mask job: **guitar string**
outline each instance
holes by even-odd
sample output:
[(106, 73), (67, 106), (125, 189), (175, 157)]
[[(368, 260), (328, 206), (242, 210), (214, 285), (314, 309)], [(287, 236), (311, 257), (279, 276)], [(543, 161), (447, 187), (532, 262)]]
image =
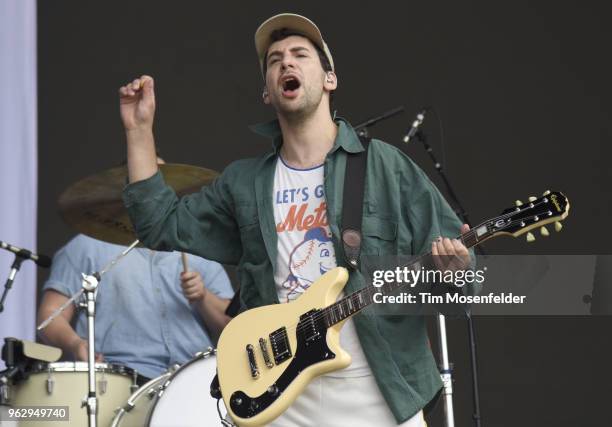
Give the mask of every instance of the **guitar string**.
[[(329, 312), (333, 312), (333, 306), (339, 307), (345, 301), (351, 300), (354, 303), (359, 296), (364, 292), (372, 293), (372, 289), (377, 289), (372, 286), (358, 290), (325, 308), (321, 309), (316, 315), (311, 317), (312, 322), (318, 321), (323, 317), (327, 317)], [(547, 204), (548, 200), (532, 204), (533, 206), (529, 205), (520, 211), (516, 210), (487, 220), (474, 227), (459, 237), (465, 242), (467, 238), (475, 237), (476, 230), (486, 224), (517, 215), (521, 212), (528, 209), (533, 209), (541, 204)], [(285, 328), (285, 331), (278, 331), (274, 332), (269, 335), (270, 339), (277, 344), (276, 337), (280, 334), (287, 336), (287, 332), (298, 332), (303, 330), (309, 325), (303, 325), (302, 322), (297, 322)], [(504, 225), (505, 228), (539, 216), (543, 214), (533, 215), (512, 221)], [(419, 256), (407, 265), (413, 265), (433, 253), (429, 252)], [(369, 303), (353, 313), (348, 312), (352, 315), (371, 304)], [(471, 247), (475, 246), (480, 243), (477, 239)], [(398, 289), (403, 287), (399, 285)], [(351, 316), (346, 316), (345, 319)]]
[[(505, 214), (500, 215), (491, 218), (477, 225), (464, 234), (459, 236), (464, 242), (473, 237), (478, 229), (484, 225), (495, 222), (501, 219), (509, 218), (527, 210), (533, 209), (543, 204), (548, 204), (548, 194), (543, 199), (531, 202), (524, 208), (519, 207), (527, 204), (523, 204)], [(345, 301), (349, 301), (349, 298), (353, 303), (355, 298), (359, 297), (362, 292), (374, 287), (370, 287), (359, 290), (347, 296), (325, 308), (320, 310), (320, 313), (310, 319), (315, 321), (319, 320), (322, 316), (327, 316), (331, 308), (333, 313), (333, 306), (339, 306)], [(409, 265), (414, 265), (419, 261), (432, 254), (431, 251), (415, 258)], [(503, 226), (507, 227), (516, 223), (522, 222), (528, 218), (532, 219), (542, 214), (538, 214), (518, 220), (513, 221)], [(296, 325), (296, 331), (300, 331), (300, 321), (286, 328), (284, 334), (285, 336), (287, 330), (292, 331)], [(270, 333), (270, 337), (284, 333), (281, 331)], [(480, 243), (477, 239), (472, 246), (474, 246)], [(550, 214), (551, 211), (545, 212)]]
[[(318, 313), (310, 319), (314, 322), (318, 321), (323, 317), (328, 316), (328, 313), (333, 312), (333, 307), (335, 306), (339, 307), (343, 302), (351, 299), (352, 302), (356, 302), (356, 300), (362, 293), (367, 292), (371, 297), (372, 290), (377, 289), (372, 286), (369, 286), (358, 290), (325, 308), (321, 309), (319, 313)], [(270, 339), (276, 341), (276, 337), (280, 334), (287, 335), (287, 332), (297, 332), (301, 331), (309, 325), (302, 325), (302, 322), (297, 322), (285, 328), (284, 334), (282, 331), (270, 334)], [(531, 217), (527, 217), (513, 221), (505, 225), (505, 227), (520, 223), (523, 221), (535, 218), (540, 215), (532, 215)], [(475, 227), (460, 237), (467, 236), (470, 232), (487, 223), (497, 220), (500, 217), (496, 217), (484, 222)], [(408, 265), (414, 265), (427, 256), (431, 256), (431, 252), (419, 256)], [(370, 304), (369, 302), (365, 306), (351, 314), (351, 315), (356, 313)], [(473, 246), (477, 245), (480, 242), (476, 241)], [(404, 286), (399, 286), (396, 290)], [(346, 316), (345, 319), (351, 316)], [(517, 210), (514, 214), (518, 213)]]
[[(328, 320), (335, 321), (331, 325), (338, 323), (356, 313), (372, 303), (370, 302), (361, 307), (357, 310), (346, 309), (347, 316), (339, 310), (338, 311), (339, 317), (344, 317), (340, 320), (335, 320), (334, 306), (340, 307), (340, 305), (349, 301), (349, 300), (354, 303), (357, 308), (360, 305), (356, 303), (360, 296), (364, 294), (371, 298), (372, 295), (377, 289), (372, 286), (368, 286), (345, 297), (341, 300), (323, 309), (316, 315), (310, 318), (314, 322), (319, 320), (324, 316), (328, 318)], [(283, 332), (283, 331), (270, 335), (270, 339), (276, 344), (278, 343), (277, 339), (281, 334), (286, 337), (288, 332), (293, 332), (295, 326), (296, 333), (305, 329), (309, 325), (304, 325), (299, 322), (289, 327)], [(403, 284), (394, 286), (384, 291), (387, 292), (396, 291), (406, 286), (407, 282)], [(330, 313), (333, 317), (330, 317)]]

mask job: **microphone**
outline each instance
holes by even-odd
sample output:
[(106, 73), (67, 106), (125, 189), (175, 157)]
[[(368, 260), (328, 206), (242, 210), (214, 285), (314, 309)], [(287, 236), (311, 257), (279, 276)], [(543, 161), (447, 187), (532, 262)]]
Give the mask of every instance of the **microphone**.
[(424, 108), (421, 112), (418, 113), (414, 122), (413, 123), (411, 128), (403, 139), (404, 143), (409, 143), (411, 138), (415, 136), (419, 129), (425, 118), (425, 113), (427, 112), (428, 108)]
[(5, 249), (14, 253), (18, 256), (27, 259), (34, 261), (38, 266), (45, 268), (49, 268), (52, 262), (50, 257), (42, 254), (37, 254), (25, 249), (20, 248), (7, 243), (0, 240), (0, 248)]

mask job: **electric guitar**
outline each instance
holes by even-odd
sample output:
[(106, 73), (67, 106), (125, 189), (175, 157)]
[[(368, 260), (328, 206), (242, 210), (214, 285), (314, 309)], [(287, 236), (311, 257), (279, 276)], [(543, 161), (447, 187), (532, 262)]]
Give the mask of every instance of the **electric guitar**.
[[(351, 362), (351, 357), (339, 344), (340, 331), (346, 319), (373, 303), (373, 294), (381, 292), (391, 294), (407, 284), (386, 284), (379, 288), (369, 286), (337, 300), (350, 276), (345, 268), (339, 267), (324, 274), (305, 291), (298, 299), (289, 303), (264, 306), (246, 311), (234, 318), (224, 329), (220, 337), (217, 350), (218, 378), (225, 405), (233, 421), (239, 425), (247, 427), (265, 425), (283, 413), (299, 395), (312, 379), (326, 373), (347, 367)], [(530, 197), (527, 203), (517, 201), (515, 207), (504, 210), (500, 215), (481, 223), (459, 237), (467, 248), (480, 244), (489, 238), (505, 235), (517, 236), (527, 233), (527, 241), (536, 240), (531, 231), (538, 228), (543, 236), (550, 235), (544, 225), (554, 222), (556, 231), (561, 231), (561, 222), (569, 213), (569, 202), (561, 192), (547, 192), (540, 198)], [(412, 262), (416, 264), (432, 254), (427, 254)]]

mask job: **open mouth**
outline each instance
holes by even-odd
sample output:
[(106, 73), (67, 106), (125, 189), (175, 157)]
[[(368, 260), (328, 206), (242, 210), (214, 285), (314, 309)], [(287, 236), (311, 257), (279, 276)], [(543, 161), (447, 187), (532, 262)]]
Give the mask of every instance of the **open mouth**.
[(297, 93), (297, 92), (301, 85), (300, 81), (297, 78), (293, 77), (287, 77), (282, 83), (282, 88), (284, 97), (285, 96), (292, 97), (298, 94)]

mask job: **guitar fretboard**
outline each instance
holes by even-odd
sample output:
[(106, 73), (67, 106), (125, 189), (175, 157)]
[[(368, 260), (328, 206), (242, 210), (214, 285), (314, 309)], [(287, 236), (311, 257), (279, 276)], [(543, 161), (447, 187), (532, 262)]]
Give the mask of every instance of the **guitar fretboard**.
[[(404, 283), (390, 282), (378, 287), (371, 285), (346, 296), (335, 303), (322, 310), (322, 314), (328, 327), (340, 322), (357, 313), (374, 302), (374, 294), (390, 295), (409, 285), (408, 283)], [(458, 237), (467, 248), (470, 248), (490, 237), (492, 233), (486, 223), (480, 225)], [(432, 253), (429, 252), (418, 257), (409, 263), (406, 267), (411, 270), (430, 269), (435, 267)]]

